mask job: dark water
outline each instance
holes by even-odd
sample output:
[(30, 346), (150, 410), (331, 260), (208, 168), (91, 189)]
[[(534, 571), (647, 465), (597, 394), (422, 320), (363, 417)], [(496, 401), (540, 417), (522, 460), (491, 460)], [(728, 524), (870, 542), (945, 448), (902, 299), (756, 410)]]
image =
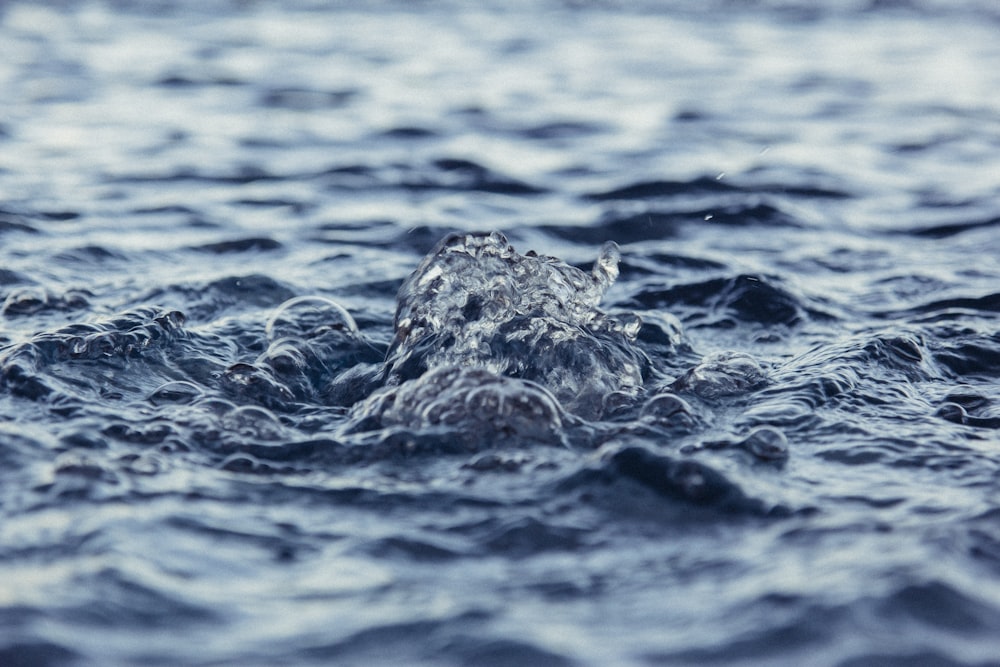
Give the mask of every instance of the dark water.
[(198, 2), (0, 3), (0, 665), (195, 665), (364, 664), (489, 665), (1000, 665), (1000, 10), (994, 1), (613, 3), (364, 3), (353, 9), (310, 3)]

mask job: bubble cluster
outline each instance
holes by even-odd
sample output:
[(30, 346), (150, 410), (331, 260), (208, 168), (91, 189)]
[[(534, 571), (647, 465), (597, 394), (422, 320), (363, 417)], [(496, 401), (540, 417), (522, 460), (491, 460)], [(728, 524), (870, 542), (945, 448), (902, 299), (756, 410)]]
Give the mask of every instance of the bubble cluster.
[(482, 368), (447, 366), (440, 366), (411, 381), (378, 391), (356, 406), (348, 430), (369, 430), (374, 427), (386, 428), (400, 427), (412, 430), (444, 429), (458, 437), (476, 441), (489, 442), (508, 438), (553, 442), (560, 442), (564, 414), (555, 398), (543, 388), (533, 383), (500, 376)]
[(443, 239), (403, 284), (398, 294), (394, 339), (387, 358), (386, 373), (390, 385), (414, 379), (430, 369), (446, 366), (472, 366), (503, 376), (531, 381), (550, 391), (567, 411), (586, 418), (599, 418), (605, 411), (605, 398), (615, 392), (635, 395), (642, 386), (647, 359), (633, 344), (641, 324), (635, 315), (615, 317), (596, 307), (618, 274), (619, 251), (614, 243), (605, 244), (590, 274), (553, 257), (517, 253), (501, 233), (487, 234), (453, 234)]

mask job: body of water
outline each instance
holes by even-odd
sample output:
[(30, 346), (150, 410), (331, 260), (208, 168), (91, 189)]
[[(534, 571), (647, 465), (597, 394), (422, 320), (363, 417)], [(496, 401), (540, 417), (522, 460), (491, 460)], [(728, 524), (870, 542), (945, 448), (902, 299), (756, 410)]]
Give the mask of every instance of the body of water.
[(0, 10), (0, 665), (1000, 665), (1000, 32), (1000, 8), (991, 1), (502, 2), (150, 2), (2, 2)]

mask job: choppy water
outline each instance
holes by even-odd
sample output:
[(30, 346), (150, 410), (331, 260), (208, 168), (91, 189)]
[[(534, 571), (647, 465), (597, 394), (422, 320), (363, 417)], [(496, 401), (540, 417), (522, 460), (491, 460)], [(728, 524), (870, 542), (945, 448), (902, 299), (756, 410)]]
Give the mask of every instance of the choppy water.
[(840, 665), (1000, 665), (1000, 67), (1000, 9), (992, 1), (615, 3), (363, 3), (354, 9), (314, 3), (164, 2), (5, 2), (0, 14), (0, 664)]

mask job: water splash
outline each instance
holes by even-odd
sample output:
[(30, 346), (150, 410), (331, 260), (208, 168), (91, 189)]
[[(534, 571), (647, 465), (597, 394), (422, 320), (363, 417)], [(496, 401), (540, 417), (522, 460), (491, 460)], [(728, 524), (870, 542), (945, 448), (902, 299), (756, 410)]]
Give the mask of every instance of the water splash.
[(378, 391), (357, 406), (347, 427), (346, 432), (399, 427), (413, 432), (443, 430), (471, 445), (488, 444), (508, 438), (561, 443), (564, 414), (554, 397), (543, 388), (533, 383), (500, 376), (482, 368), (469, 367), (441, 366), (399, 386)]
[(611, 316), (596, 307), (618, 274), (619, 248), (613, 243), (606, 243), (589, 274), (558, 259), (529, 252), (520, 256), (501, 233), (486, 234), (453, 234), (443, 239), (399, 289), (395, 322), (396, 333), (386, 361), (386, 383), (394, 385), (417, 378), (430, 369), (448, 366), (473, 366), (498, 375), (531, 381), (550, 391), (567, 411), (586, 418), (598, 418), (605, 412), (605, 398), (615, 393), (635, 396), (641, 387), (648, 359), (633, 345), (641, 323), (637, 315)]

